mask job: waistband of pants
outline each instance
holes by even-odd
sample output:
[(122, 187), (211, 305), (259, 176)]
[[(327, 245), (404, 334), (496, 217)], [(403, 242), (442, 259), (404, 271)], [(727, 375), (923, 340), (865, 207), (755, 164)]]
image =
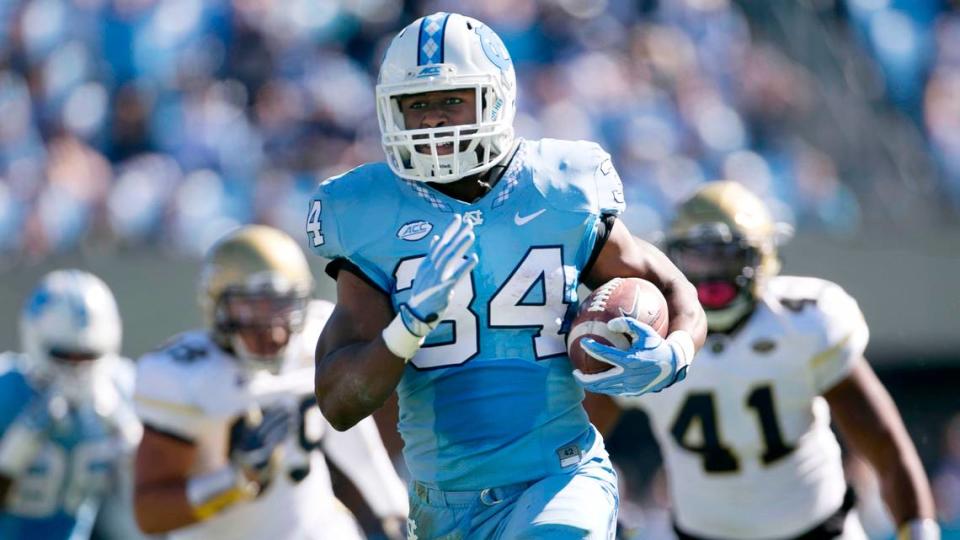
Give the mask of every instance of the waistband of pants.
[(418, 481), (412, 481), (412, 490), (416, 497), (426, 504), (437, 506), (468, 506), (478, 501), (487, 506), (492, 506), (500, 503), (514, 495), (523, 492), (539, 480), (533, 480), (501, 486), (477, 490), (455, 491), (437, 489)]
[[(513, 495), (525, 490), (542, 479), (540, 478), (499, 486), (474, 490), (457, 491), (440, 489), (423, 482), (414, 480), (411, 484), (411, 491), (418, 499), (427, 504), (443, 506), (462, 506), (471, 504), (477, 500), (486, 505), (491, 506), (499, 503)], [(572, 446), (578, 447), (580, 452), (580, 460), (577, 465), (584, 463), (588, 459), (588, 455), (597, 443), (598, 436), (596, 431), (592, 426), (579, 437), (561, 448)]]
[[(842, 503), (839, 509), (824, 520), (815, 526), (800, 535), (793, 537), (793, 540), (824, 540), (837, 538), (843, 534), (843, 529), (844, 523), (848, 514), (855, 506), (857, 499), (856, 494), (852, 488), (848, 486)], [(674, 530), (679, 540), (712, 540), (707, 538), (692, 535), (681, 530), (674, 521)]]

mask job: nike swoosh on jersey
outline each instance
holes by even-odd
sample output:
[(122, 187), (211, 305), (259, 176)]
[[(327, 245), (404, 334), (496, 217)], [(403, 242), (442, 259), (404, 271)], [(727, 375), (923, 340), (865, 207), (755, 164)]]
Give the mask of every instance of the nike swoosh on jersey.
[(547, 209), (543, 208), (538, 211), (526, 216), (521, 217), (519, 212), (516, 213), (514, 219), (516, 226), (522, 226), (536, 218)]

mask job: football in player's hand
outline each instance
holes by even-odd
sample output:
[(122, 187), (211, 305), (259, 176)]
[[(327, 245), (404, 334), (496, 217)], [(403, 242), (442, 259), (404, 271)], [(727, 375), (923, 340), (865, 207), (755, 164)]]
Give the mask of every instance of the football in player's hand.
[(610, 331), (607, 327), (607, 321), (622, 316), (629, 316), (649, 325), (663, 337), (667, 335), (669, 317), (666, 300), (660, 290), (651, 282), (638, 278), (614, 278), (594, 291), (583, 300), (568, 335), (568, 352), (572, 365), (585, 374), (598, 373), (614, 367), (607, 363), (599, 361), (588, 355), (580, 346), (580, 341), (588, 336), (600, 343), (626, 350), (630, 345), (630, 339), (628, 335)]

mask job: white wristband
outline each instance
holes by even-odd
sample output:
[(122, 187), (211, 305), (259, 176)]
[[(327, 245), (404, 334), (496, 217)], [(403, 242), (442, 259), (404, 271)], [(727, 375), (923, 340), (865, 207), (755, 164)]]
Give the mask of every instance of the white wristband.
[(248, 481), (236, 467), (229, 465), (216, 471), (191, 477), (186, 482), (186, 497), (192, 508), (194, 514), (198, 520), (206, 520), (236, 503), (251, 500), (259, 494), (260, 486), (253, 482)]
[(399, 313), (382, 332), (382, 338), (388, 349), (395, 355), (407, 361), (414, 356), (423, 344), (425, 337), (416, 336), (408, 330), (402, 319), (401, 315)]
[(916, 518), (902, 524), (899, 528), (896, 536), (897, 540), (940, 540), (941, 537), (940, 528), (935, 520), (928, 518)]
[(36, 430), (26, 426), (21, 422), (15, 422), (0, 439), (0, 474), (13, 478), (20, 475), (37, 457), (42, 443), (42, 436)]
[(678, 370), (688, 366), (691, 364), (695, 354), (695, 347), (691, 336), (686, 330), (677, 330), (668, 335), (666, 340), (671, 342), (677, 344), (681, 354), (677, 368)]

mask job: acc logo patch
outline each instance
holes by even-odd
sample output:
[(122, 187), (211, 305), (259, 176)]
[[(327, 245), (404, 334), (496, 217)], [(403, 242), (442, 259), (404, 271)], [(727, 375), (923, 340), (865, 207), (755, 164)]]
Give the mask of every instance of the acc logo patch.
[(418, 221), (409, 222), (401, 226), (397, 233), (398, 238), (408, 241), (417, 241), (425, 237), (432, 230), (433, 226), (430, 222), (420, 220)]
[(440, 76), (441, 72), (440, 66), (431, 65), (431, 66), (423, 66), (417, 74), (415, 78), (422, 78), (436, 76)]

